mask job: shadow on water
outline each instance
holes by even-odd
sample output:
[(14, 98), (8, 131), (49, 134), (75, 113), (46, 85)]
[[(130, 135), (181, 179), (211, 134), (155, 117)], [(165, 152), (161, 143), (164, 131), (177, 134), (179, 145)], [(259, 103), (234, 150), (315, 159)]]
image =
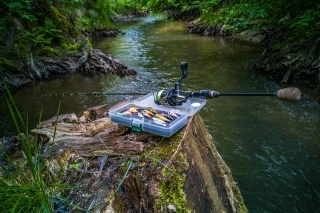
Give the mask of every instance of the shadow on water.
[[(188, 34), (185, 23), (166, 20), (160, 17), (147, 17), (129, 22), (119, 24), (118, 28), (126, 34), (116, 38), (100, 39), (93, 39), (93, 46), (112, 56), (137, 71), (137, 75), (123, 78), (113, 75), (85, 78), (75, 75), (49, 82), (41, 83), (14, 93), (14, 97), (23, 113), (29, 112), (30, 125), (35, 125), (39, 114), (41, 105), (44, 105), (44, 120), (54, 116), (60, 99), (62, 100), (61, 113), (74, 113), (79, 116), (89, 107), (107, 103), (111, 105), (125, 99), (136, 98), (131, 96), (113, 96), (103, 97), (81, 96), (42, 96), (46, 94), (90, 92), (100, 91), (107, 92), (150, 92), (173, 87), (175, 82), (181, 74), (180, 62), (185, 61), (189, 63), (189, 69), (188, 77), (182, 81), (182, 90), (214, 89), (223, 92), (274, 92), (281, 88), (278, 83), (267, 77), (252, 73), (248, 71), (248, 65), (250, 61), (258, 57), (262, 52), (261, 48), (238, 44), (220, 38), (204, 37)], [(320, 175), (320, 140), (319, 136), (320, 122), (319, 95), (307, 88), (300, 87), (304, 94), (299, 102), (282, 101), (274, 97), (224, 97), (208, 100), (206, 105), (200, 112), (208, 130), (212, 136), (218, 151), (231, 169), (235, 180), (238, 184), (250, 212), (320, 212), (320, 183), (318, 179)], [(9, 125), (10, 119), (5, 111), (6, 106), (1, 99), (1, 135), (14, 135), (14, 129)]]

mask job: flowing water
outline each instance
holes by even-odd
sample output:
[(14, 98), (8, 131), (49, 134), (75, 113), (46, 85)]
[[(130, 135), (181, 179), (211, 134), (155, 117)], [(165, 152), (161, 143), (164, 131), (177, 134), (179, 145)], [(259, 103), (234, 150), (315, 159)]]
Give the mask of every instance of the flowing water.
[[(41, 106), (43, 106), (42, 120), (49, 119), (57, 113), (59, 101), (61, 100), (61, 113), (69, 113), (73, 112), (80, 116), (83, 111), (89, 107), (107, 103), (111, 105), (128, 98), (136, 98), (130, 95), (122, 96), (94, 97), (90, 96), (60, 96), (48, 97), (43, 94), (91, 92), (99, 91), (110, 92), (143, 92), (147, 93), (166, 88), (173, 88), (175, 82), (181, 75), (180, 62), (188, 62), (188, 77), (182, 81), (182, 90), (189, 90), (212, 89), (222, 92), (273, 92), (281, 89), (279, 83), (270, 78), (249, 72), (248, 67), (249, 62), (258, 57), (262, 52), (261, 48), (236, 43), (220, 38), (204, 37), (189, 34), (184, 23), (166, 20), (160, 17), (152, 16), (120, 24), (116, 27), (127, 34), (113, 38), (93, 39), (94, 47), (107, 53), (138, 72), (136, 76), (125, 77), (121, 78), (115, 75), (97, 76), (86, 78), (76, 75), (62, 78), (54, 81), (41, 83), (21, 90), (13, 94), (19, 109), (24, 117), (28, 114), (29, 123), (32, 129), (39, 118)], [(319, 95), (312, 89), (300, 86), (304, 96), (297, 102), (282, 101), (274, 97), (221, 97), (209, 100), (200, 113), (218, 151), (231, 169), (234, 179), (238, 184), (247, 206), (250, 212), (300, 212), (320, 212), (320, 140), (319, 136), (320, 124), (320, 118)], [(8, 136), (15, 133), (4, 99), (1, 99), (1, 135)]]

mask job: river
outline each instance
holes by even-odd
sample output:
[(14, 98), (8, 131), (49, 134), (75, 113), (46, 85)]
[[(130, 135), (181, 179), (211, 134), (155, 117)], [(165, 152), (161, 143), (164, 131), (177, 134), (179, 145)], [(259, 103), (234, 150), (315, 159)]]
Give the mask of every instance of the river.
[[(25, 119), (27, 113), (31, 129), (37, 123), (42, 105), (43, 109), (42, 121), (48, 119), (57, 114), (58, 104), (61, 99), (61, 113), (69, 113), (73, 112), (80, 116), (83, 111), (89, 107), (107, 103), (111, 105), (125, 99), (131, 99), (136, 97), (130, 95), (101, 97), (83, 96), (46, 96), (55, 93), (72, 93), (101, 91), (108, 92), (150, 92), (173, 87), (175, 82), (181, 75), (180, 62), (188, 62), (188, 77), (182, 81), (182, 90), (193, 90), (208, 89), (217, 90), (221, 92), (273, 92), (281, 89), (280, 83), (271, 78), (247, 71), (250, 61), (258, 57), (264, 49), (230, 41), (222, 38), (206, 37), (189, 34), (185, 23), (165, 19), (158, 16), (151, 16), (117, 24), (117, 28), (126, 33), (115, 38), (107, 38), (93, 39), (93, 47), (111, 55), (115, 58), (138, 72), (137, 76), (129, 76), (121, 78), (115, 75), (97, 76), (86, 78), (76, 75), (61, 78), (54, 81), (39, 83), (14, 93), (13, 96), (21, 113)], [(299, 102), (284, 101), (274, 97), (221, 97), (209, 100), (200, 113), (219, 153), (230, 168), (243, 196), (249, 212), (258, 212), (269, 213), (277, 212), (298, 213), (320, 212), (320, 140), (319, 136), (320, 124), (320, 116), (319, 95), (311, 88), (301, 85), (296, 85), (304, 92)], [(1, 99), (1, 109), (0, 134), (6, 137), (15, 133), (4, 99)]]

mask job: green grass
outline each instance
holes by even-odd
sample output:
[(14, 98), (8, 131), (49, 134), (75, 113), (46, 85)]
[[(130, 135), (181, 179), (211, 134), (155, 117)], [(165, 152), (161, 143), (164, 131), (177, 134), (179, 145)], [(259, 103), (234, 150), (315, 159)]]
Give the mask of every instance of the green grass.
[[(29, 135), (28, 122), (28, 115), (24, 121), (6, 85), (7, 90), (5, 94), (5, 98), (8, 106), (20, 140), (20, 144), (23, 152), (23, 157), (19, 159), (14, 159), (2, 152), (3, 159), (5, 163), (0, 165), (0, 212), (53, 212), (54, 208), (53, 197), (59, 197), (59, 196), (67, 186), (60, 183), (58, 177), (49, 177), (49, 170), (44, 165), (43, 159), (40, 156), (42, 141), (37, 136), (33, 137)], [(39, 122), (41, 121), (42, 109), (41, 110), (39, 118)], [(59, 102), (58, 114), (60, 110), (60, 104)]]
[[(24, 157), (17, 158), (9, 157), (0, 147), (0, 159), (2, 156), (2, 161), (0, 161), (0, 213), (13, 213), (26, 212), (30, 213), (37, 212), (52, 213), (55, 209), (54, 200), (59, 202), (62, 205), (67, 206), (71, 209), (75, 209), (81, 212), (93, 211), (95, 208), (108, 205), (118, 191), (127, 176), (132, 165), (132, 159), (128, 161), (122, 178), (117, 185), (114, 191), (104, 203), (100, 202), (86, 209), (75, 204), (63, 196), (66, 191), (74, 189), (73, 187), (63, 183), (64, 178), (62, 174), (64, 166), (61, 166), (61, 171), (53, 174), (45, 165), (44, 159), (41, 156), (42, 142), (40, 138), (29, 134), (28, 123), (28, 115), (24, 119), (19, 111), (7, 86), (4, 81), (6, 89), (5, 98), (19, 137), (19, 140)], [(61, 100), (57, 112), (57, 120), (60, 110)], [(39, 123), (41, 122), (42, 109), (40, 110)], [(56, 130), (55, 125), (53, 138), (55, 138)]]

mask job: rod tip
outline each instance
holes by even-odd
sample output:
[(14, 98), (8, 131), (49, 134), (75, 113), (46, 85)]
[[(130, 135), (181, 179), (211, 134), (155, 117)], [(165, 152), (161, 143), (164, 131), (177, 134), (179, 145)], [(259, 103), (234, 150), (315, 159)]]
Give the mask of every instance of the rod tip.
[(301, 98), (301, 93), (300, 89), (293, 87), (287, 87), (289, 88), (284, 88), (279, 90), (276, 95), (277, 97), (284, 100), (297, 101)]

